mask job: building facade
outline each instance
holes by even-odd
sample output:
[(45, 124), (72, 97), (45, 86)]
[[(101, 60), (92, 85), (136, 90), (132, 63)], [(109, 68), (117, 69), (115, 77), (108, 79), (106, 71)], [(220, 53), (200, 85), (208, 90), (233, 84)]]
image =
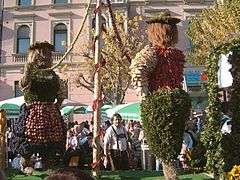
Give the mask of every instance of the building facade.
[[(86, 12), (86, 8), (88, 3), (86, 0), (13, 0), (11, 1), (5, 0), (4, 3), (2, 18), (2, 24), (0, 21), (0, 26), (2, 25), (2, 33), (0, 72), (0, 100), (3, 100), (21, 95), (18, 84), (23, 72), (24, 65), (27, 60), (26, 54), (29, 44), (38, 41), (47, 41), (55, 45), (55, 51), (53, 55), (54, 62), (57, 62), (63, 55), (67, 48), (73, 40), (80, 26)], [(186, 37), (185, 32), (189, 23), (188, 18), (203, 9), (213, 5), (213, 0), (111, 0), (113, 10), (118, 10), (130, 18), (141, 15), (144, 19), (160, 11), (168, 9), (172, 16), (182, 19), (178, 25), (179, 33), (179, 42), (176, 46), (183, 51), (186, 51), (193, 48), (190, 40)], [(68, 80), (69, 84), (68, 94), (70, 99), (86, 104), (91, 105), (93, 101), (93, 94), (84, 89), (78, 88), (76, 86), (67, 72), (62, 73), (58, 72), (61, 76), (65, 76)], [(84, 43), (90, 36), (90, 32), (94, 24), (94, 12), (97, 0), (93, 0), (87, 22), (84, 28), (83, 33), (78, 41), (78, 45)], [(126, 94), (125, 102), (139, 101), (133, 89), (130, 87)], [(106, 10), (105, 1), (103, 0), (103, 7), (102, 12), (104, 20), (107, 24), (111, 25), (110, 19)], [(71, 54), (64, 59), (63, 64), (72, 65)], [(143, 28), (146, 27), (142, 23)]]
[[(2, 43), (1, 44), (2, 41), (2, 31), (3, 17), (3, 0), (0, 0), (0, 49), (2, 49), (2, 45), (1, 47)], [(0, 55), (0, 63), (1, 61), (1, 53)]]

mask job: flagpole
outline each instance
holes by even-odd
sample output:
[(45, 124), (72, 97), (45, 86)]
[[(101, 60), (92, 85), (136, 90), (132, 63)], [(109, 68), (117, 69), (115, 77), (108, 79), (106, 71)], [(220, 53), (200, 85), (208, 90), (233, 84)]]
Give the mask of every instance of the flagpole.
[[(100, 156), (100, 109), (99, 105), (100, 93), (100, 68), (97, 69), (94, 78), (94, 102), (96, 106), (94, 107), (96, 107), (94, 111), (94, 132), (93, 134), (94, 138), (93, 157), (93, 163), (97, 163), (95, 167), (93, 169), (93, 176), (98, 177), (100, 176), (100, 165), (99, 167)], [(101, 9), (100, 7), (102, 2), (100, 1), (102, 0), (97, 0), (96, 9), (97, 9), (96, 13), (95, 24), (95, 57), (94, 55), (95, 61), (95, 68), (98, 67), (99, 67), (100, 62), (101, 52), (100, 54), (101, 45), (100, 47), (101, 35)]]

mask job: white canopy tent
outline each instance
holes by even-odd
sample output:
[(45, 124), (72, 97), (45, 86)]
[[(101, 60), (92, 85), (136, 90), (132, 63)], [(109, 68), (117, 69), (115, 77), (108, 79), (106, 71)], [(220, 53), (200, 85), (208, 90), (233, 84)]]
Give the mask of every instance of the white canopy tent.
[[(24, 102), (24, 98), (23, 96), (19, 96), (19, 97), (12, 98), (1, 101), (0, 102), (0, 107), (3, 104), (15, 104), (21, 106), (25, 101)], [(73, 100), (67, 99), (65, 99), (62, 104), (62, 107), (69, 106), (87, 106), (84, 104)]]
[[(19, 97), (12, 98), (1, 101), (0, 102), (0, 106), (4, 105), (5, 104), (14, 104), (19, 106), (20, 107), (25, 101), (24, 102), (24, 98), (23, 96), (19, 96)], [(73, 109), (73, 107), (78, 106), (88, 106), (84, 104), (73, 100), (67, 99), (65, 99), (62, 104), (61, 108), (64, 109), (63, 108), (67, 109), (65, 108), (69, 109), (69, 108)], [(10, 117), (11, 119), (11, 117), (15, 118), (19, 116), (18, 115), (14, 115)], [(64, 112), (62, 109), (61, 113), (65, 113)], [(19, 107), (18, 111), (20, 109)]]

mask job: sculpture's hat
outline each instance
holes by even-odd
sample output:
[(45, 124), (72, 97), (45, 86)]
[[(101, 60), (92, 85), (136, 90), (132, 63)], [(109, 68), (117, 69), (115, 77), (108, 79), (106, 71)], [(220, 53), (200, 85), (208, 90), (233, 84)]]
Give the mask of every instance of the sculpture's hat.
[(180, 19), (176, 18), (171, 16), (169, 11), (162, 11), (162, 12), (155, 14), (157, 15), (153, 17), (149, 17), (146, 21), (146, 23), (150, 24), (152, 23), (156, 23), (171, 24), (176, 24), (180, 22)]

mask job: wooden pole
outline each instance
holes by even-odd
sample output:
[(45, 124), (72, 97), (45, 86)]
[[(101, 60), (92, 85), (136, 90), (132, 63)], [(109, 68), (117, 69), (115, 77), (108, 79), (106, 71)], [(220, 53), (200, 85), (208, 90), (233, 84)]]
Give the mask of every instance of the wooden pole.
[(0, 113), (0, 169), (3, 169), (5, 166), (5, 148), (6, 150), (5, 145), (6, 145), (5, 141), (6, 125), (6, 114), (5, 110), (2, 110), (1, 108)]
[[(93, 132), (94, 140), (94, 145), (95, 143), (93, 150), (93, 163), (97, 163), (97, 164), (93, 170), (93, 176), (99, 178), (100, 174), (100, 168), (99, 164), (100, 156), (100, 135), (99, 137), (100, 131), (100, 109), (99, 104), (100, 94), (101, 89), (100, 82), (100, 67), (96, 72), (94, 78), (94, 100), (97, 104), (96, 108), (94, 112), (94, 134)], [(100, 9), (101, 4), (101, 0), (97, 0), (96, 10), (97, 9), (96, 17), (95, 41), (95, 67), (98, 67), (100, 63), (101, 53), (100, 54), (101, 45), (100, 47), (101, 35), (101, 7)]]

